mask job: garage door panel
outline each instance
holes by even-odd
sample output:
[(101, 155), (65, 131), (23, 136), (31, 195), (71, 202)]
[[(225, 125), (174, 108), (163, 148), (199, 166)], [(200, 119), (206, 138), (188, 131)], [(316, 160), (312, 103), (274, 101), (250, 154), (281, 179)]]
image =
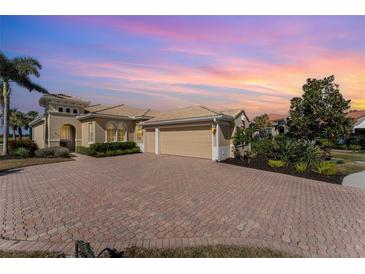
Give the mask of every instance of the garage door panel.
[(163, 154), (168, 154), (186, 156), (205, 158), (211, 159), (212, 151), (212, 147), (211, 132), (210, 127), (193, 127), (191, 128), (161, 129), (160, 134), (160, 152)]
[(155, 153), (155, 131), (153, 130), (146, 130), (146, 151), (148, 152)]

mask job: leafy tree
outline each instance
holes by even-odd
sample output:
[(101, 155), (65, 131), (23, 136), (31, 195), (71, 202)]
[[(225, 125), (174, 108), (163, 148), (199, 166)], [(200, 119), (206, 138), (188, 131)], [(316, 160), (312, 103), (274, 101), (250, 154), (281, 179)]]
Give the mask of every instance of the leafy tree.
[(18, 57), (10, 59), (5, 56), (1, 51), (0, 53), (0, 80), (2, 83), (2, 88), (1, 99), (3, 102), (2, 108), (3, 114), (2, 113), (3, 121), (3, 156), (8, 155), (8, 145), (9, 123), (9, 111), (10, 101), (9, 103), (10, 96), (11, 84), (12, 82), (30, 91), (35, 90), (42, 93), (48, 93), (46, 89), (34, 83), (30, 78), (31, 75), (38, 77), (40, 76), (39, 71), (41, 67), (40, 63), (36, 60), (32, 58), (26, 57)]
[(271, 125), (269, 118), (267, 114), (263, 114), (263, 115), (255, 117), (253, 121), (256, 129), (259, 130), (263, 129), (267, 127), (270, 127)]
[(306, 83), (303, 87), (304, 92), (302, 98), (292, 98), (291, 103), (290, 112), (288, 122), (288, 127), (289, 135), (300, 139), (304, 139), (312, 141), (321, 138), (326, 138), (334, 142), (340, 138), (346, 136), (351, 132), (352, 124), (352, 120), (345, 115), (350, 107), (350, 100), (345, 100), (339, 90), (339, 85), (334, 83), (334, 75), (322, 79), (307, 79)]

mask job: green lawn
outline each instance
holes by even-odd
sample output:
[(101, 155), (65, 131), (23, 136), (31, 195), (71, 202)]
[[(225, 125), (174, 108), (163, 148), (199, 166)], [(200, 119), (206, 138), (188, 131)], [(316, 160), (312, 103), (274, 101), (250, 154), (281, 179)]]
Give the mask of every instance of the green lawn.
[(51, 258), (64, 257), (63, 254), (54, 252), (38, 251), (27, 252), (15, 251), (1, 251), (0, 249), (0, 258)]
[[(246, 246), (215, 245), (211, 246), (191, 247), (168, 249), (149, 249), (137, 247), (126, 248), (124, 255), (129, 258), (286, 258), (299, 257), (294, 255), (268, 249)], [(14, 251), (10, 252), (0, 251), (0, 258), (53, 258), (63, 256), (59, 253), (45, 252), (24, 252)]]
[(12, 158), (6, 159), (0, 159), (0, 172), (17, 168), (19, 168), (34, 165), (46, 164), (50, 163), (54, 163), (73, 160), (71, 159), (73, 158), (40, 158), (33, 157), (29, 158), (22, 158), (16, 159)]
[(365, 170), (365, 164), (361, 164), (354, 162), (357, 161), (364, 161), (365, 163), (365, 152), (363, 151), (359, 152), (355, 152), (348, 150), (332, 150), (332, 158), (335, 160), (343, 160), (345, 164), (338, 164), (337, 167), (338, 172), (347, 175), (353, 173), (359, 172)]

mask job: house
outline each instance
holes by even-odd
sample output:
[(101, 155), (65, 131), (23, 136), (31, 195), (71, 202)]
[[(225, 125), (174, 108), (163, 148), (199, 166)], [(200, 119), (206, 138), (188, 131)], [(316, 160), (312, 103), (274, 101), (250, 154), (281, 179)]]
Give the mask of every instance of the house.
[(352, 118), (354, 123), (353, 128), (353, 133), (361, 135), (364, 135), (364, 139), (365, 137), (365, 110), (351, 110), (347, 115), (348, 117)]
[(237, 129), (248, 126), (249, 121), (243, 109), (221, 111), (213, 110), (204, 106), (192, 106), (186, 108), (178, 109), (160, 113), (153, 118), (142, 123), (144, 131), (144, 141), (145, 151), (160, 154), (166, 154), (187, 156), (211, 159), (220, 161), (232, 156), (233, 148), (231, 138)]
[(287, 133), (287, 120), (288, 116), (286, 115), (270, 113), (271, 114), (267, 114), (268, 119), (270, 124), (270, 126), (262, 129), (255, 134), (260, 135), (274, 137), (279, 134), (286, 133)]
[(90, 102), (75, 97), (62, 94), (46, 94), (40, 100), (40, 105), (45, 108), (45, 115), (36, 119), (30, 123), (32, 130), (32, 139), (37, 143), (40, 148), (59, 146), (64, 146), (73, 151), (79, 146), (89, 147), (90, 144), (97, 143), (120, 141), (136, 141), (143, 149), (142, 130), (138, 124), (153, 117), (156, 112), (150, 109), (141, 109), (132, 107), (122, 104), (114, 106), (105, 106), (100, 104), (90, 105)]
[(92, 105), (87, 101), (63, 94), (46, 94), (40, 100), (40, 105), (45, 108), (45, 114), (30, 123), (32, 130), (32, 138), (40, 148), (59, 146), (66, 146), (73, 152), (80, 146), (89, 147), (89, 144), (122, 141), (135, 141), (142, 151), (160, 154), (167, 154), (205, 158), (215, 160), (222, 160), (228, 158), (232, 152), (232, 145), (231, 138), (238, 127), (244, 127), (248, 125), (249, 121), (243, 110), (233, 110), (219, 111), (210, 109), (204, 106), (195, 106), (163, 112), (156, 111), (149, 109), (141, 109), (122, 104), (114, 106), (106, 106), (99, 104)]

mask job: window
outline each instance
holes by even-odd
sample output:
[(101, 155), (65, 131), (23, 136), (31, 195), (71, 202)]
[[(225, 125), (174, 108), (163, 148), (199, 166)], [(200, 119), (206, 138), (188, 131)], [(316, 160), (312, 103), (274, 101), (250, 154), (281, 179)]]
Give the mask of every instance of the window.
[(59, 112), (63, 112), (63, 107), (59, 107), (58, 110)]
[(73, 109), (73, 113), (76, 114), (78, 113), (78, 110), (77, 109)]
[(115, 130), (114, 128), (110, 128), (108, 129), (107, 130), (107, 142), (114, 142), (115, 140)]
[(93, 122), (89, 122), (88, 125), (88, 141), (89, 143), (93, 143), (95, 142), (94, 137), (94, 124)]
[(66, 113), (70, 113), (70, 108), (66, 108)]
[(143, 131), (142, 126), (138, 125), (136, 127), (136, 140), (138, 141), (142, 141), (143, 137)]
[(118, 128), (117, 133), (117, 141), (119, 142), (123, 142), (124, 140), (124, 129), (122, 128)]

